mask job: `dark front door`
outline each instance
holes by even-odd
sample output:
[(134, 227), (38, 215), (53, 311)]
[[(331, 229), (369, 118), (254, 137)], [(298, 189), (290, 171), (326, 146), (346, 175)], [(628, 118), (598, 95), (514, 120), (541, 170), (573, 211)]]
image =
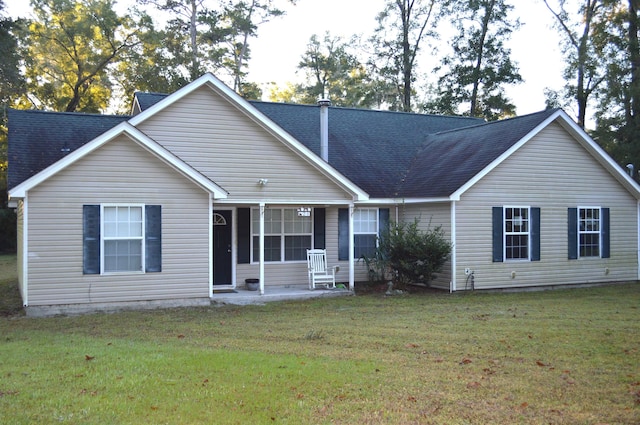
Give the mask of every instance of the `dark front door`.
[(219, 210), (221, 211), (214, 211), (213, 222), (213, 262), (214, 274), (213, 285), (232, 285), (232, 216), (231, 211)]

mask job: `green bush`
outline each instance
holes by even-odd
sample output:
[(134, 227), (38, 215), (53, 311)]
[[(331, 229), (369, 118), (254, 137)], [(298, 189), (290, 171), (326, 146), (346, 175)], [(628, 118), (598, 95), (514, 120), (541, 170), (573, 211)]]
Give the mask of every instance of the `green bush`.
[(0, 253), (15, 253), (17, 248), (17, 233), (16, 235), (17, 227), (17, 217), (15, 211), (11, 209), (0, 209)]
[(364, 259), (369, 268), (370, 276), (373, 280), (391, 279), (396, 286), (402, 287), (410, 283), (423, 283), (427, 285), (433, 280), (449, 258), (452, 248), (451, 242), (446, 238), (441, 226), (433, 227), (429, 226), (427, 230), (420, 230), (419, 225), (419, 220), (415, 219), (413, 223), (390, 223), (389, 229), (382, 234), (379, 240), (378, 247), (373, 256)]

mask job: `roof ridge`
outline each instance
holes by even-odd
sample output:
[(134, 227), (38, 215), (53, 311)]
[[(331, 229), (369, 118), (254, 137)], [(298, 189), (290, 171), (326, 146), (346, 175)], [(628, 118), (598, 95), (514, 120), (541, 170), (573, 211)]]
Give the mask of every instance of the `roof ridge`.
[[(450, 115), (427, 113), (411, 112), (397, 111), (378, 109), (362, 108), (350, 106), (329, 106), (330, 109), (351, 110), (361, 112), (373, 112), (393, 114), (409, 116), (434, 117), (437, 118), (447, 118), (471, 120), (472, 119), (481, 120), (481, 118), (472, 117), (460, 115)], [(278, 102), (258, 100), (250, 100), (249, 103), (257, 103), (275, 105), (300, 106), (301, 107), (318, 107), (316, 104), (304, 104), (289, 102)]]
[(130, 117), (130, 114), (113, 114), (95, 113), (81, 112), (73, 111), (75, 112), (59, 111), (51, 111), (36, 109), (23, 109), (9, 108), (10, 111), (14, 111), (20, 113), (26, 113), (49, 114), (61, 115), (80, 116), (105, 117), (117, 117), (119, 118)]
[(502, 124), (511, 122), (515, 120), (529, 118), (536, 115), (542, 115), (546, 114), (550, 115), (562, 109), (560, 108), (552, 108), (530, 113), (502, 119), (493, 121), (487, 121), (480, 123), (439, 132), (430, 134), (427, 136), (433, 135), (437, 135), (450, 133), (460, 131), (464, 131), (475, 128), (495, 124)]

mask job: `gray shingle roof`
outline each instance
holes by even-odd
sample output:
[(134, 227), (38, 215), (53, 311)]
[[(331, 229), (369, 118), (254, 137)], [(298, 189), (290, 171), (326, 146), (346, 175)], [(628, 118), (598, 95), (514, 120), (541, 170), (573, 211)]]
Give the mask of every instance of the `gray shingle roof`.
[(399, 191), (400, 197), (436, 197), (449, 196), (558, 110), (551, 109), (527, 115), (429, 135), (407, 170), (407, 175)]
[[(556, 111), (552, 110), (511, 119), (489, 123), (473, 118), (430, 115), (331, 107), (329, 111), (329, 163), (336, 169), (374, 198), (411, 197), (435, 197), (448, 196)], [(65, 156), (68, 150), (73, 151), (121, 122), (128, 120), (130, 116), (120, 116), (9, 110), (9, 156), (8, 187), (12, 188)], [(320, 153), (320, 129), (319, 108), (314, 105), (301, 105), (252, 101), (252, 105), (316, 154)], [(138, 103), (143, 111), (168, 96), (160, 93), (136, 93)]]
[(51, 165), (76, 149), (122, 122), (128, 120), (129, 116), (121, 116), (75, 113), (64, 113), (29, 110), (14, 110), (10, 109), (8, 115), (8, 187), (12, 188)]

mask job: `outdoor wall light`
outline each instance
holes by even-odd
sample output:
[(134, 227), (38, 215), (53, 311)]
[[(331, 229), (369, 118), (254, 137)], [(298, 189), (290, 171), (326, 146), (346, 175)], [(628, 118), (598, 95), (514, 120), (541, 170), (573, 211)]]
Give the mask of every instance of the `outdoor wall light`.
[(268, 183), (268, 179), (264, 178), (260, 178), (257, 182), (259, 186), (264, 186)]

